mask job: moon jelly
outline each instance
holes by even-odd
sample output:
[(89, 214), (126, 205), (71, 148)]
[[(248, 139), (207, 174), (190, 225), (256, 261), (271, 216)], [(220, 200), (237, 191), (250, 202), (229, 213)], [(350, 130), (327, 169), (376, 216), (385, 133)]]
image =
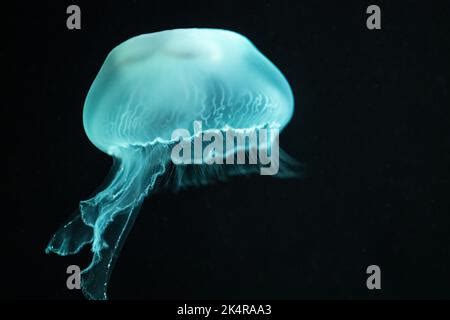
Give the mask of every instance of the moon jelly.
[[(182, 128), (191, 128), (194, 121), (201, 122), (201, 130), (187, 138), (191, 144), (199, 134), (214, 130), (222, 132), (255, 131), (271, 128), (283, 129), (292, 117), (294, 102), (290, 86), (280, 71), (245, 37), (234, 32), (216, 29), (177, 29), (133, 37), (119, 45), (110, 52), (88, 92), (83, 109), (83, 125), (89, 140), (99, 149), (113, 158), (113, 165), (103, 187), (92, 198), (80, 202), (79, 209), (73, 218), (59, 229), (51, 239), (46, 250), (61, 255), (75, 254), (89, 244), (93, 255), (90, 265), (81, 272), (81, 284), (84, 295), (91, 299), (106, 299), (108, 282), (115, 261), (145, 197), (165, 186), (177, 189), (190, 185), (205, 184), (231, 175), (255, 173), (255, 165), (204, 164), (200, 165), (175, 165), (171, 159), (171, 150), (180, 139), (173, 139), (173, 131)], [(278, 176), (291, 176), (296, 174), (294, 161), (283, 152), (278, 161), (282, 166)], [(256, 144), (244, 144), (245, 151), (249, 152)], [(256, 147), (261, 149), (268, 144), (260, 144)], [(234, 153), (243, 150), (235, 147)]]

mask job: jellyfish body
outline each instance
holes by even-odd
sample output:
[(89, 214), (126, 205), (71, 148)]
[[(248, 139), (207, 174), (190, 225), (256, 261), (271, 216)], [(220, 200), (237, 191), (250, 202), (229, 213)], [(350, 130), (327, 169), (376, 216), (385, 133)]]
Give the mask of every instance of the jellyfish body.
[[(175, 129), (192, 127), (193, 121), (202, 121), (202, 130), (257, 130), (264, 127), (284, 128), (292, 117), (294, 102), (290, 86), (282, 74), (247, 38), (234, 32), (216, 29), (177, 29), (138, 36), (125, 41), (110, 52), (88, 92), (83, 111), (83, 125), (88, 138), (98, 148), (114, 158), (113, 166), (103, 188), (91, 198), (81, 202), (77, 214), (57, 231), (51, 239), (46, 251), (62, 255), (75, 254), (84, 246), (90, 244), (93, 255), (91, 263), (82, 273), (82, 290), (86, 297), (93, 299), (107, 299), (107, 285), (115, 261), (145, 197), (157, 190), (159, 181), (165, 173), (171, 161), (170, 152), (173, 143), (172, 134)], [(226, 175), (251, 173), (251, 169), (228, 170), (224, 164), (223, 169), (203, 170), (201, 179), (186, 175), (186, 167), (175, 168), (177, 178), (171, 181), (177, 188), (191, 184), (206, 183)], [(285, 162), (289, 165), (292, 160), (286, 157)]]

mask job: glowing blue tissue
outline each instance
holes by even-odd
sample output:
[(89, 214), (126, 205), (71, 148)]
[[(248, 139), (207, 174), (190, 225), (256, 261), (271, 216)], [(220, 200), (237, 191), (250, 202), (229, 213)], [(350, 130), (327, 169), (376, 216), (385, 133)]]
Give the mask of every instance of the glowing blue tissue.
[[(195, 166), (173, 165), (171, 161), (171, 149), (175, 142), (171, 137), (174, 130), (181, 128), (190, 129), (194, 121), (202, 121), (202, 130), (217, 129), (224, 131), (241, 129), (256, 130), (266, 127), (276, 127), (282, 129), (292, 117), (294, 103), (290, 86), (282, 74), (247, 38), (234, 32), (216, 29), (177, 29), (138, 36), (125, 41), (110, 52), (88, 92), (83, 111), (83, 125), (88, 138), (98, 148), (113, 157), (114, 163), (102, 190), (91, 198), (81, 202), (76, 215), (56, 232), (45, 251), (63, 255), (75, 254), (89, 243), (93, 255), (91, 263), (82, 273), (82, 291), (89, 299), (106, 299), (108, 282), (115, 261), (145, 197), (164, 186), (178, 188), (190, 185), (206, 184), (229, 175), (255, 173), (254, 166), (207, 165)], [(280, 154), (282, 165), (291, 166), (295, 162), (285, 154)], [(280, 172), (282, 176), (296, 175), (286, 169)], [(170, 174), (163, 175), (169, 166), (173, 169)]]

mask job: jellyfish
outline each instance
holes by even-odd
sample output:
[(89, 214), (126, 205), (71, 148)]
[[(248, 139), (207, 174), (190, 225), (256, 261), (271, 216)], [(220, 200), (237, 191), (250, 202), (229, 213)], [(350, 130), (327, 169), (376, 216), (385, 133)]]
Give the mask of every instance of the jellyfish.
[[(107, 288), (111, 273), (124, 241), (134, 222), (144, 199), (159, 190), (168, 189), (178, 190), (193, 185), (203, 185), (235, 175), (255, 173), (261, 165), (218, 164), (209, 165), (196, 161), (192, 164), (174, 164), (172, 157), (174, 146), (182, 142), (192, 144), (200, 134), (213, 130), (225, 133), (244, 131), (248, 133), (271, 128), (283, 129), (293, 116), (294, 101), (291, 89), (283, 74), (245, 37), (235, 32), (219, 29), (192, 28), (170, 30), (136, 36), (120, 44), (110, 52), (92, 84), (85, 100), (83, 111), (83, 125), (87, 136), (94, 146), (113, 158), (111, 170), (99, 191), (90, 198), (80, 202), (78, 209), (69, 221), (63, 225), (51, 238), (46, 250), (63, 256), (78, 253), (84, 246), (90, 246), (92, 261), (81, 273), (81, 288), (86, 299), (107, 300)], [(284, 177), (296, 176), (297, 162), (282, 151), (277, 160), (281, 167), (277, 176)], [(273, 144), (256, 143), (243, 143), (240, 148), (227, 149), (228, 156), (244, 151), (267, 149)], [(190, 128), (195, 121), (201, 121), (201, 129), (187, 137), (174, 137), (174, 131), (181, 128)], [(278, 141), (278, 136), (268, 141)]]

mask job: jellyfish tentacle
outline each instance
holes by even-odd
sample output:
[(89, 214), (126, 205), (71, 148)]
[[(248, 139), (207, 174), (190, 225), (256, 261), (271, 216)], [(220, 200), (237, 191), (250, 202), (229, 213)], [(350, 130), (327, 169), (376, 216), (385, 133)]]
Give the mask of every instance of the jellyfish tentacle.
[(45, 251), (48, 254), (52, 252), (62, 256), (70, 255), (78, 253), (84, 246), (92, 242), (93, 230), (90, 226), (85, 225), (84, 221), (81, 218), (78, 210), (77, 213), (73, 219), (68, 222), (63, 226), (53, 235), (47, 246)]
[[(92, 242), (93, 238), (93, 224), (89, 225), (83, 218), (82, 212), (93, 209), (88, 207), (91, 206), (93, 201), (85, 200), (87, 201), (81, 201), (79, 207), (68, 221), (64, 225), (60, 227), (50, 240), (45, 250), (46, 254), (54, 253), (63, 256), (77, 254), (84, 247)], [(120, 161), (113, 158), (113, 163), (107, 175), (102, 183), (95, 190), (92, 197), (89, 199), (95, 199), (111, 185), (117, 178), (117, 173), (120, 167)]]
[(160, 156), (166, 154), (159, 146), (137, 148), (133, 151), (127, 150), (128, 154), (120, 159), (121, 165), (111, 185), (95, 197), (87, 201), (83, 207), (83, 220), (89, 222), (93, 227), (92, 247), (93, 257), (89, 266), (82, 271), (82, 291), (89, 299), (107, 300), (107, 285), (117, 257), (129, 232), (133, 225), (143, 201), (147, 195), (155, 190), (157, 180), (165, 171), (168, 157)]
[[(99, 300), (107, 300), (107, 286), (113, 268), (118, 255), (128, 234), (131, 229), (139, 211), (140, 204), (134, 207), (130, 207), (120, 212), (116, 213), (114, 221), (109, 228), (111, 229), (108, 236), (103, 236), (102, 240), (103, 244), (101, 249), (95, 249), (91, 263), (87, 268), (82, 271), (82, 290), (84, 295), (90, 299)], [(106, 240), (110, 238), (112, 240)]]

